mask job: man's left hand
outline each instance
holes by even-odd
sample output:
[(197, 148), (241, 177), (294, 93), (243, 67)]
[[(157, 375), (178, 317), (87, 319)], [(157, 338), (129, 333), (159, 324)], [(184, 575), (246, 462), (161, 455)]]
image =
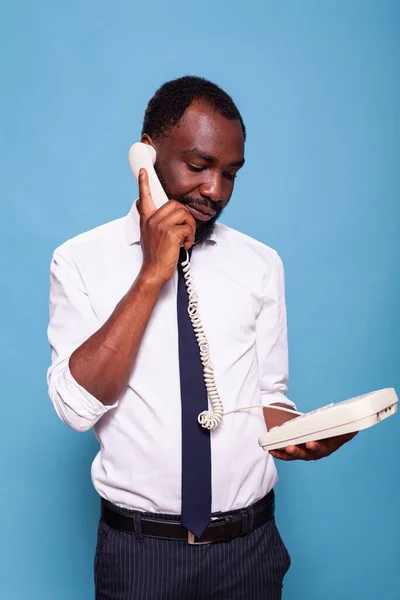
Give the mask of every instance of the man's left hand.
[(351, 440), (358, 432), (341, 435), (318, 441), (310, 441), (298, 446), (289, 446), (280, 450), (272, 450), (268, 452), (275, 458), (286, 461), (301, 460), (309, 461), (312, 460), (317, 460), (328, 456), (337, 450), (344, 444)]

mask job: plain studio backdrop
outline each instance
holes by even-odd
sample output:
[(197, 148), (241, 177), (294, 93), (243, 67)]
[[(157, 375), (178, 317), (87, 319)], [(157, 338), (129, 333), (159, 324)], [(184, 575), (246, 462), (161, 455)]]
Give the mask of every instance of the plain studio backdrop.
[[(18, 0), (3, 7), (1, 29), (1, 288), (1, 496), (0, 597), (9, 600), (86, 600), (93, 597), (92, 568), (99, 503), (90, 481), (90, 465), (98, 447), (92, 432), (78, 435), (59, 421), (47, 396), (46, 373), (50, 358), (47, 342), (49, 267), (54, 248), (70, 237), (128, 213), (138, 189), (127, 165), (127, 148), (139, 138), (146, 103), (162, 82), (189, 73), (213, 79), (234, 96), (248, 129), (246, 163), (222, 221), (279, 250), (286, 272), (290, 357), (289, 397), (304, 411), (387, 386), (400, 389), (399, 361), (400, 299), (399, 271), (400, 3), (395, 0), (327, 0), (162, 2), (72, 0), (64, 2)], [(398, 415), (365, 432), (331, 458), (313, 463), (279, 463), (280, 482), (277, 487), (277, 522), (293, 559), (284, 590), (284, 600), (398, 600), (400, 585), (398, 562), (400, 543), (398, 437), (400, 419)]]

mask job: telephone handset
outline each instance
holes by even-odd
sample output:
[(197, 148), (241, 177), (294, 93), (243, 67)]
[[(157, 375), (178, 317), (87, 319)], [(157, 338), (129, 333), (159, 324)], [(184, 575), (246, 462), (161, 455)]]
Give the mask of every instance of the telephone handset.
[(150, 145), (139, 142), (132, 145), (128, 154), (128, 159), (130, 167), (136, 179), (138, 180), (140, 169), (145, 168), (147, 172), (152, 198), (156, 208), (159, 208), (169, 200), (157, 176), (153, 165), (154, 165), (156, 158), (156, 150)]
[[(189, 298), (188, 307), (189, 316), (191, 320), (200, 352), (200, 356), (203, 367), (204, 377), (207, 393), (212, 410), (203, 411), (198, 417), (198, 421), (204, 428), (213, 429), (219, 425), (223, 417), (224, 411), (223, 405), (216, 387), (213, 367), (211, 360), (209, 347), (198, 310), (198, 301), (189, 261), (188, 253), (186, 253), (186, 260), (181, 263)], [(148, 175), (150, 190), (155, 207), (160, 208), (168, 199), (156, 174), (154, 167), (156, 152), (152, 146), (139, 142), (132, 145), (128, 154), (129, 165), (137, 181), (141, 167), (145, 168)]]

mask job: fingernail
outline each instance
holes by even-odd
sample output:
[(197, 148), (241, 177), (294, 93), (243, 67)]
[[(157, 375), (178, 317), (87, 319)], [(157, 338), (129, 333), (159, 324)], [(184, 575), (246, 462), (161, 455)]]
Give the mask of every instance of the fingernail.
[(290, 455), (294, 455), (296, 454), (296, 450), (294, 449), (290, 450), (287, 450), (287, 451)]
[(313, 444), (315, 445), (310, 445), (309, 448), (310, 450), (315, 451), (317, 449), (317, 445)]

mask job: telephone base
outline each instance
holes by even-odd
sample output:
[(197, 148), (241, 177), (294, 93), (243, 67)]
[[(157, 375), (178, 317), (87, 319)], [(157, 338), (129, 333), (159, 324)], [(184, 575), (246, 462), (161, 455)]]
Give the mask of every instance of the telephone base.
[(291, 420), (266, 432), (259, 440), (259, 445), (266, 451), (282, 449), (288, 446), (303, 444), (310, 441), (317, 441), (348, 433), (357, 432), (375, 425), (397, 412), (398, 399), (393, 387), (373, 392), (336, 404), (326, 406)]

